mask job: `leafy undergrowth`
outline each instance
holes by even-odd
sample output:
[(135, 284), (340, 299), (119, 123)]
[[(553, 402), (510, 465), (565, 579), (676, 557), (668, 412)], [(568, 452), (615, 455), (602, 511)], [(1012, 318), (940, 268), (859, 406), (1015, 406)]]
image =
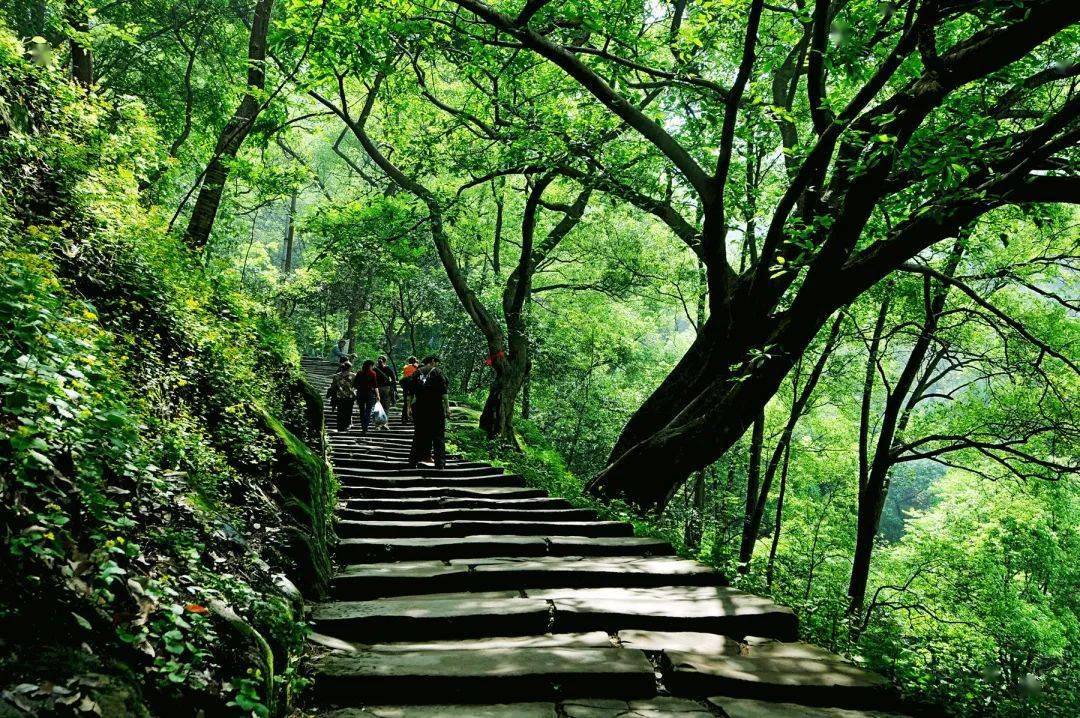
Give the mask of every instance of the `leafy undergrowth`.
[(30, 64), (20, 44), (0, 29), (0, 306), (0, 586), (0, 702), (38, 714), (125, 715), (281, 714), (302, 682), (295, 669), (306, 631), (297, 583), (316, 593), (328, 570), (333, 485), (323, 457), (320, 402), (300, 380), (295, 349), (270, 312), (242, 297), (234, 277), (198, 262), (180, 241), (166, 234), (161, 213), (140, 203), (139, 182), (157, 164), (156, 139), (137, 102), (89, 96), (65, 80), (59, 71)]
[(521, 475), (530, 485), (566, 499), (575, 507), (594, 509), (602, 520), (631, 522), (637, 535), (663, 539), (672, 543), (680, 553), (681, 541), (677, 531), (659, 521), (644, 517), (624, 503), (616, 501), (603, 501), (585, 492), (585, 482), (569, 470), (560, 452), (547, 441), (537, 426), (526, 420), (518, 420), (515, 424), (519, 449), (514, 448), (501, 441), (490, 439), (478, 425), (479, 410), (473, 407), (459, 404), (453, 408), (454, 423), (448, 431), (448, 452), (459, 453), (468, 460), (485, 462), (504, 468), (507, 472)]

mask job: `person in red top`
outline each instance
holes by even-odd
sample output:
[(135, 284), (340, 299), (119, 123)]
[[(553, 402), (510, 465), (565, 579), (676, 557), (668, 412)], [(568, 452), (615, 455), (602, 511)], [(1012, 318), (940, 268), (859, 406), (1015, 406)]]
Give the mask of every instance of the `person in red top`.
[(418, 362), (416, 356), (410, 356), (407, 360), (402, 372), (402, 378), (400, 382), (402, 389), (403, 396), (402, 417), (402, 424), (409, 424), (413, 423), (413, 419), (411, 410), (413, 400), (415, 393), (413, 389), (413, 378), (418, 369)]
[(374, 361), (365, 359), (360, 370), (356, 373), (353, 384), (356, 390), (356, 400), (359, 404), (362, 433), (367, 433), (371, 419), (371, 415), (377, 401), (377, 376), (374, 370)]

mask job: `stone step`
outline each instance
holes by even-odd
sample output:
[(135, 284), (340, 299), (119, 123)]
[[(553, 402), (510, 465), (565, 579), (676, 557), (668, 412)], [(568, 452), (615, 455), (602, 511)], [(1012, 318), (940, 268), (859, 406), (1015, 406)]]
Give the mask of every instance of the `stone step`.
[(456, 478), (413, 476), (387, 477), (356, 477), (344, 476), (340, 477), (341, 485), (339, 495), (347, 497), (372, 497), (371, 491), (391, 488), (408, 489), (445, 489), (449, 490), (475, 488), (525, 488), (525, 482), (521, 477), (513, 475), (498, 475), (500, 476)]
[(499, 467), (492, 467), (484, 465), (471, 468), (460, 468), (452, 467), (437, 469), (432, 466), (422, 464), (411, 469), (406, 466), (379, 470), (363, 469), (352, 469), (348, 467), (334, 467), (336, 472), (343, 481), (353, 477), (370, 479), (419, 476), (449, 478), (485, 477), (492, 476), (505, 475), (505, 470)]
[(682, 586), (653, 588), (585, 588), (572, 591), (549, 589), (528, 592), (529, 598), (551, 598), (555, 611), (556, 623), (560, 631), (602, 630), (616, 632), (628, 629), (644, 629), (658, 631), (682, 631), (712, 633), (736, 637), (751, 635), (790, 641), (798, 638), (798, 622), (792, 611), (766, 598), (724, 587), (705, 587)]
[(598, 519), (594, 510), (570, 508), (550, 509), (479, 508), (394, 509), (380, 510), (364, 510), (347, 507), (338, 514), (344, 519), (368, 521), (447, 521), (470, 520), (502, 520), (507, 521), (530, 520), (557, 521), (588, 521)]
[(574, 507), (569, 501), (559, 498), (514, 499), (458, 498), (444, 497), (432, 499), (419, 498), (415, 499), (347, 499), (346, 504), (347, 508), (357, 510), (403, 510), (408, 511), (428, 509), (501, 509), (522, 511), (537, 510), (554, 510)]
[[(367, 469), (371, 467), (365, 464), (376, 462), (380, 464), (376, 468), (402, 469), (408, 464), (409, 449), (374, 449), (365, 451), (338, 450), (334, 451), (334, 465), (347, 469)], [(465, 461), (455, 455), (447, 455), (446, 460), (447, 469), (475, 469), (479, 466), (490, 466), (490, 464), (483, 463), (476, 461)]]
[(884, 677), (864, 670), (823, 649), (803, 643), (772, 643), (752, 651), (747, 655), (727, 656), (695, 651), (665, 651), (663, 665), (664, 684), (675, 695), (705, 696), (718, 695), (811, 705), (864, 709), (887, 710), (897, 708), (897, 700)]
[(526, 636), (502, 636), (464, 640), (453, 640), (367, 644), (353, 643), (321, 634), (310, 634), (308, 639), (321, 646), (336, 651), (352, 652), (368, 650), (381, 651), (462, 650), (480, 650), (501, 648), (604, 647), (613, 647), (612, 638), (605, 632), (596, 631), (587, 633), (548, 634)]
[(546, 494), (541, 490), (529, 488), (506, 487), (469, 486), (461, 487), (444, 485), (433, 487), (368, 487), (352, 491), (350, 495), (360, 498), (385, 498), (390, 499), (413, 498), (487, 498), (502, 497), (519, 499), (524, 498), (547, 498)]
[(531, 702), (510, 704), (468, 705), (393, 705), (344, 708), (337, 710), (318, 712), (319, 718), (559, 718), (556, 703)]
[(398, 560), (474, 558), (508, 556), (612, 556), (627, 555), (640, 556), (673, 554), (673, 548), (669, 543), (656, 539), (636, 537), (595, 537), (589, 538), (557, 536), (487, 536), (480, 535), (460, 538), (344, 539), (338, 544), (337, 557), (344, 563), (379, 562)]
[(442, 703), (450, 701), (491, 703), (579, 696), (631, 698), (654, 696), (656, 691), (652, 665), (642, 652), (610, 648), (529, 648), (400, 652), (364, 652), (331, 654), (314, 663), (314, 693), (319, 700), (340, 704), (375, 703), (381, 701), (399, 701), (406, 696), (410, 702)]
[[(407, 454), (398, 457), (356, 456), (344, 457), (334, 454), (334, 469), (355, 473), (363, 473), (370, 472), (379, 474), (399, 471), (411, 473), (416, 473), (417, 467), (410, 468), (408, 464)], [(503, 471), (485, 463), (466, 461), (448, 461), (445, 470), (455, 473), (452, 475), (473, 475), (465, 471), (472, 470), (482, 474), (503, 473)]]
[[(443, 595), (433, 599), (413, 596), (365, 601), (341, 601), (316, 605), (312, 613), (317, 632), (342, 638), (370, 642), (451, 639), (556, 633), (585, 633), (598, 630), (613, 632), (628, 629), (701, 631), (735, 636), (752, 635), (791, 640), (797, 636), (797, 623), (791, 611), (759, 597), (724, 588), (672, 587), (661, 589), (546, 589), (524, 598), (477, 598), (469, 594)], [(702, 596), (703, 589), (712, 592), (712, 597)]]
[(868, 711), (831, 707), (813, 707), (801, 704), (778, 702), (721, 696), (707, 698), (708, 703), (721, 711), (728, 718), (904, 718), (901, 714), (890, 712)]
[[(537, 589), (560, 589), (567, 586), (570, 594), (585, 587), (623, 588), (650, 587), (716, 586), (726, 583), (722, 574), (699, 563), (671, 557), (604, 557), (594, 558), (545, 556), (534, 558), (491, 558), (454, 559), (450, 561), (425, 561), (359, 564), (348, 566), (335, 577), (333, 591), (336, 598), (358, 600), (380, 597), (460, 592), (523, 590), (529, 597), (553, 598), (568, 591), (542, 592)], [(704, 598), (712, 598), (715, 594), (705, 593)]]
[(325, 718), (712, 718), (717, 714), (698, 701), (668, 696), (656, 696), (651, 698), (625, 700), (614, 698), (571, 698), (557, 704), (537, 702), (487, 705), (400, 705), (355, 707), (320, 713)]
[(565, 700), (558, 705), (559, 715), (568, 718), (713, 718), (716, 714), (701, 701), (669, 696), (657, 696), (652, 698), (640, 699), (582, 698)]
[(466, 537), (476, 535), (512, 535), (535, 536), (565, 535), (591, 537), (608, 536), (632, 536), (633, 528), (629, 523), (606, 521), (450, 521), (445, 522), (401, 521), (366, 521), (338, 520), (337, 531), (341, 537)]

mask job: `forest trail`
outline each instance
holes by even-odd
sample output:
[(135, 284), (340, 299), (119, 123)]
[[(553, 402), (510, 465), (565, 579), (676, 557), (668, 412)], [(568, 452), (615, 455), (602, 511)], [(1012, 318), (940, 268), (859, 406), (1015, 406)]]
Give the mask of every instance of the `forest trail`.
[[(402, 427), (395, 415), (387, 432), (334, 434), (334, 416), (326, 411), (333, 466), (341, 484), (336, 575), (330, 600), (312, 611), (318, 656), (311, 662), (315, 714), (339, 718), (613, 718), (619, 716), (701, 718), (884, 718), (900, 704), (884, 679), (818, 647), (797, 641), (797, 620), (789, 608), (727, 587), (722, 576), (704, 565), (675, 557), (668, 542), (634, 536), (630, 524), (598, 520), (595, 513), (527, 486), (523, 479), (492, 466), (451, 457), (445, 470), (405, 468), (412, 427)], [(312, 385), (324, 393), (334, 367), (321, 359), (303, 361)]]

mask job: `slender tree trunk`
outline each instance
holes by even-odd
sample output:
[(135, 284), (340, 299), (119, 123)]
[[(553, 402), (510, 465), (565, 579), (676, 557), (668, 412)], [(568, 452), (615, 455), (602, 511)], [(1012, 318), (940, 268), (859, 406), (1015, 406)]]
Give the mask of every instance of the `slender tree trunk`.
[(584, 423), (585, 413), (588, 403), (588, 398), (590, 393), (592, 376), (595, 369), (595, 365), (590, 365), (586, 371), (583, 386), (583, 391), (579, 392), (575, 392), (577, 400), (576, 413), (577, 413), (574, 432), (572, 437), (570, 449), (567, 453), (567, 465), (571, 467), (575, 465), (576, 458)]
[(291, 195), (285, 232), (282, 271), (286, 276), (292, 272), (293, 266), (294, 243), (295, 229), (295, 218), (297, 199), (297, 192), (295, 189)]
[(492, 190), (494, 199), (496, 206), (496, 211), (492, 257), (492, 268), (496, 278), (500, 274), (501, 258), (502, 232), (504, 220), (504, 208), (503, 187), (505, 183), (505, 179), (501, 177), (492, 181)]
[(193, 249), (202, 249), (207, 244), (219, 209), (224, 188), (229, 172), (229, 163), (235, 156), (251, 130), (261, 106), (260, 96), (265, 84), (265, 62), (267, 46), (267, 39), (274, 0), (257, 0), (249, 37), (247, 87), (239, 105), (219, 136), (214, 152), (204, 172), (201, 185), (184, 238)]
[(802, 358), (797, 365), (792, 378), (793, 396), (788, 419), (769, 460), (758, 494), (753, 499), (748, 495), (748, 509), (744, 525), (744, 532), (740, 548), (740, 565), (748, 568), (759, 536), (770, 491), (779, 465), (791, 441), (796, 424), (805, 412), (814, 391), (836, 344), (844, 317), (842, 312), (834, 321), (821, 353), (815, 363), (805, 383), (800, 388), (802, 368)]
[(48, 8), (48, 4), (47, 0), (33, 0), (31, 5), (29, 26), (33, 35), (44, 35), (46, 31), (46, 19)]
[(526, 370), (522, 392), (522, 398), (521, 415), (524, 420), (529, 420), (531, 415), (531, 368)]
[(460, 389), (463, 393), (468, 393), (470, 389), (470, 383), (473, 373), (475, 370), (475, 361), (468, 361), (466, 364), (465, 370), (461, 378)]
[(348, 352), (353, 353), (356, 348), (356, 327), (360, 309), (358, 305), (353, 305), (348, 311), (345, 335), (347, 340)]
[[(855, 614), (863, 607), (868, 582), (874, 544), (887, 492), (885, 478), (872, 471), (870, 483), (859, 492), (856, 539), (848, 590), (849, 612)], [(884, 472), (887, 477), (887, 467)]]
[(743, 575), (749, 572), (749, 558), (752, 554), (752, 544), (757, 540), (757, 531), (752, 529), (753, 517), (757, 503), (760, 488), (761, 464), (763, 449), (765, 416), (763, 410), (758, 412), (753, 422), (749, 455), (743, 528), (740, 546), (738, 572)]
[(689, 510), (689, 517), (684, 530), (684, 543), (690, 551), (695, 552), (700, 548), (703, 532), (704, 514), (706, 503), (706, 470), (699, 470), (694, 477)]
[[(72, 78), (79, 84), (86, 88), (90, 88), (94, 81), (92, 49), (78, 40), (73, 39), (69, 42), (72, 67)], [(68, 21), (74, 31), (78, 33), (89, 33), (89, 17), (85, 7), (73, 0), (67, 6)]]
[[(856, 542), (848, 591), (849, 614), (855, 614), (861, 611), (865, 600), (874, 545), (889, 487), (890, 473), (895, 461), (895, 451), (910, 414), (903, 412), (910, 392), (915, 384), (937, 330), (938, 317), (944, 308), (949, 288), (946, 283), (935, 294), (930, 277), (924, 276), (923, 292), (925, 313), (923, 326), (898, 378), (890, 389), (881, 419), (874, 455), (865, 481), (859, 486)], [(948, 278), (954, 275), (963, 253), (963, 244), (959, 240), (953, 247), (943, 272)], [(868, 435), (868, 427), (864, 425), (860, 429), (862, 437)], [(863, 411), (863, 419), (868, 422), (868, 413)]]
[(766, 586), (771, 587), (774, 575), (775, 563), (782, 525), (782, 519), (789, 467), (791, 448), (790, 442), (785, 446), (776, 509), (774, 527), (766, 569)]

